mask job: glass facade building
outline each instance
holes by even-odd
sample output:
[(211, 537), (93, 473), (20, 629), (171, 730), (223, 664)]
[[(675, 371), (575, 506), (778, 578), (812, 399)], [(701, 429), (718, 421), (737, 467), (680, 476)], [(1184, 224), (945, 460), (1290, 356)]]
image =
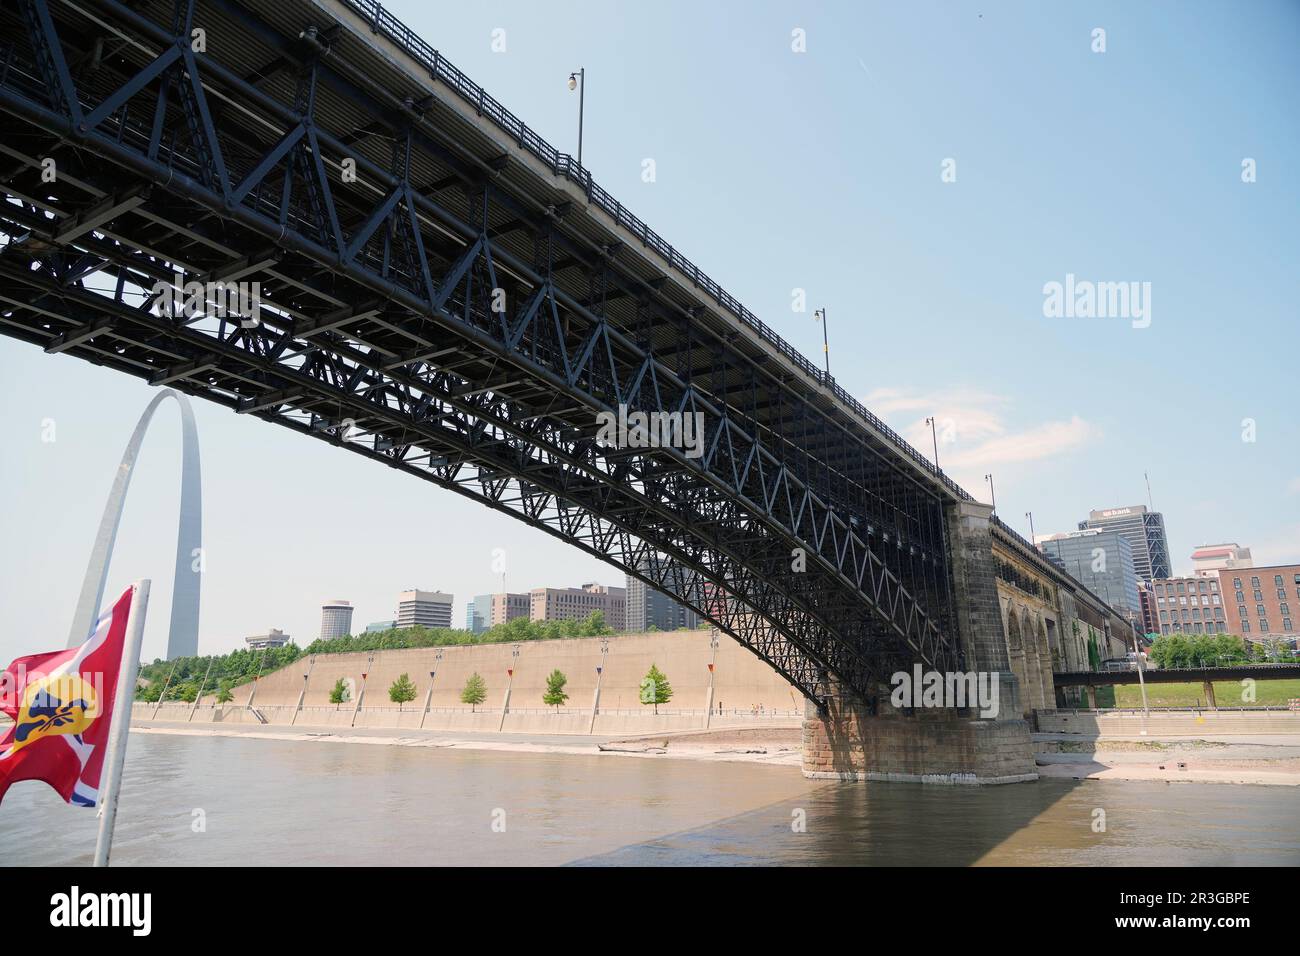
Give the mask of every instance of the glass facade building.
[(1142, 608), (1138, 590), (1138, 577), (1134, 564), (1132, 548), (1127, 537), (1117, 530), (1089, 530), (1051, 537), (1038, 543), (1046, 557), (1112, 607), (1123, 613), (1130, 613), (1140, 628), (1142, 617)]
[(1142, 581), (1172, 577), (1169, 547), (1162, 514), (1148, 510), (1146, 506), (1138, 505), (1126, 507), (1091, 511), (1088, 519), (1077, 524), (1080, 531), (1095, 530), (1115, 531), (1123, 535), (1130, 543), (1135, 571)]

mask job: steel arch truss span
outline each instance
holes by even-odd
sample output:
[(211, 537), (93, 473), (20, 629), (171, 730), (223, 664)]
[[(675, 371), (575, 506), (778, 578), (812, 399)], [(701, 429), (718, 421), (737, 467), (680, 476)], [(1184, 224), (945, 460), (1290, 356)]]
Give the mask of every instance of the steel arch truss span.
[[(5, 6), (0, 99), (5, 204), (0, 205), (0, 332), (206, 398), (331, 442), (516, 516), (678, 597), (762, 657), (810, 697), (820, 697), (826, 672), (866, 695), (890, 672), (917, 660), (947, 671), (960, 667), (941, 488), (918, 478), (898, 448), (854, 426), (739, 334), (637, 266), (624, 248), (597, 236), (557, 189), (550, 200), (506, 154), (483, 156), (485, 142), (411, 81), (407, 92), (358, 67), (367, 51), (355, 35), (307, 2), (151, 2), (128, 7), (112, 0), (17, 0)], [(598, 440), (599, 414), (626, 410), (699, 415), (704, 427), (698, 457), (681, 448), (619, 448)], [(160, 307), (174, 282), (257, 283), (255, 310), (192, 315)]]

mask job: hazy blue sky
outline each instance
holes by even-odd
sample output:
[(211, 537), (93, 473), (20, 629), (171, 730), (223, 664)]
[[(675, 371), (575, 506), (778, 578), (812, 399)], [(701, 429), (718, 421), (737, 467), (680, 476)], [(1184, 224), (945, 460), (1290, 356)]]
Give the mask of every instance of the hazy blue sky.
[[(1300, 171), (1300, 5), (1285, 2), (1093, 4), (426, 3), (394, 0), (386, 5), (561, 150), (576, 149), (577, 96), (564, 85), (570, 69), (588, 68), (584, 159), (602, 184), (815, 361), (822, 339), (810, 310), (829, 308), (832, 370), (840, 382), (928, 453), (927, 414), (952, 423), (940, 462), (977, 497), (988, 498), (983, 474), (994, 472), (1000, 514), (1025, 533), (1030, 509), (1039, 534), (1072, 529), (1089, 509), (1146, 502), (1145, 470), (1169, 530), (1176, 572), (1186, 571), (1195, 544), (1230, 539), (1253, 548), (1258, 561), (1300, 560), (1300, 424), (1297, 409)], [(280, 626), (304, 643), (316, 635), (322, 598), (351, 598), (358, 624), (392, 617), (396, 591), (413, 586), (454, 591), (458, 623), (467, 597), (500, 587), (489, 566), (492, 548), (506, 548), (510, 589), (622, 581), (619, 573), (511, 519), (321, 444), (199, 402), (208, 558), (200, 642), (203, 652), (234, 648), (245, 635)], [(0, 604), (6, 616), (0, 658), (62, 645), (114, 466), (151, 389), (135, 380), (0, 338), (0, 395), (9, 429), (0, 477)], [(141, 575), (156, 580), (145, 656), (164, 649), (178, 485), (179, 424), (164, 406), (146, 445), (118, 542), (111, 589)], [(1083, 280), (1151, 282), (1151, 321), (1043, 317), (1043, 285), (1072, 273)], [(808, 313), (791, 310), (794, 288), (808, 290)], [(1256, 160), (1258, 182), (1242, 183), (1242, 159)], [(941, 183), (941, 163), (956, 160), (957, 182)], [(42, 443), (42, 420), (55, 420), (57, 441)], [(791, 51), (794, 29), (806, 30), (806, 53)], [(1106, 29), (1106, 52), (1091, 51), (1096, 27)], [(495, 28), (505, 29), (506, 52), (490, 49)], [(641, 181), (645, 158), (655, 160), (656, 182)], [(1255, 420), (1256, 441), (1242, 441), (1246, 418)]]

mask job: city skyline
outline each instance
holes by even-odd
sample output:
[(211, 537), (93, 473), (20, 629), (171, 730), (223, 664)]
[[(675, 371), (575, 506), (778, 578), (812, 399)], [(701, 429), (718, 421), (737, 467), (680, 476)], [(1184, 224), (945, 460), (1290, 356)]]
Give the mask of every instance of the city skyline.
[[(1287, 29), (1205, 8), (1190, 11), (1176, 40), (1161, 28), (1159, 11), (1110, 6), (1100, 13), (1033, 8), (923, 23), (894, 10), (799, 13), (764, 5), (742, 23), (713, 10), (690, 10), (700, 28), (682, 33), (661, 12), (585, 10), (592, 34), (620, 41), (592, 47), (526, 6), (433, 11), (394, 3), (396, 12), (555, 144), (574, 140), (573, 102), (563, 85), (569, 61), (587, 63), (586, 161), (605, 185), (809, 357), (819, 357), (825, 327), (835, 379), (927, 455), (933, 446), (925, 417), (936, 417), (940, 465), (978, 499), (990, 499), (985, 473), (994, 475), (999, 515), (1028, 538), (1027, 511), (1041, 533), (1070, 530), (1091, 510), (1147, 499), (1143, 473), (1150, 473), (1155, 509), (1166, 515), (1174, 575), (1190, 573), (1190, 551), (1209, 540), (1241, 541), (1260, 565), (1294, 563), (1300, 551), (1300, 426), (1288, 412), (1288, 352), (1261, 344), (1294, 342), (1297, 182), (1285, 173), (1300, 152), (1284, 93), (1297, 76)], [(324, 598), (349, 594), (360, 622), (389, 616), (394, 583), (426, 582), (460, 595), (452, 619), (464, 620), (464, 600), (495, 587), (494, 551), (505, 551), (508, 581), (622, 581), (623, 573), (518, 522), (331, 449), (196, 400), (205, 475), (205, 575), (199, 653), (221, 650), (271, 626), (310, 635)], [(14, 453), (24, 464), (0, 474), (6, 532), (30, 547), (6, 549), (0, 597), (12, 620), (0, 647), (14, 655), (38, 636), (66, 634), (99, 513), (130, 426), (157, 391), (118, 374), (0, 340), (0, 399), (13, 414)], [(178, 425), (160, 418), (146, 440), (110, 574), (110, 587), (145, 573), (156, 581), (145, 656), (162, 655), (175, 533)], [(1043, 316), (1041, 288), (1071, 275), (1153, 283), (1151, 325)], [(1174, 390), (1152, 373), (1213, 365), (1245, 379), (1207, 404), (1185, 377)], [(1145, 129), (1148, 134), (1119, 160), (1107, 139), (1070, 133), (1090, 129)], [(1200, 458), (1190, 458), (1159, 427), (1194, 415)], [(668, 100), (731, 105), (728, 123), (709, 108), (674, 112), (671, 122), (645, 123)], [(979, 105), (1014, 89), (1024, 112), (983, 124)], [(1085, 38), (1100, 16), (1112, 40), (1105, 55), (1090, 53)], [(788, 176), (789, 146), (816, 138), (818, 150), (797, 150), (803, 174)], [(658, 69), (666, 47), (681, 46), (683, 69)], [(705, 159), (736, 156), (736, 136), (752, 128), (765, 138), (742, 140), (744, 162)], [(807, 30), (808, 53), (790, 52), (792, 27)], [(1258, 159), (1258, 182), (1241, 182), (1242, 157)], [(492, 53), (491, 30), (508, 29), (508, 53)], [(953, 66), (939, 77), (917, 67), (937, 57)], [(956, 158), (957, 181), (941, 182), (941, 162)], [(848, 187), (857, 180), (891, 184), (868, 193)], [(792, 310), (792, 289), (808, 293), (806, 311)], [(642, 181), (643, 159), (655, 159), (655, 181)], [(729, 58), (713, 56), (717, 36), (727, 37)], [(818, 307), (829, 309), (827, 327), (811, 321)], [(1207, 481), (1209, 462), (1230, 481)], [(1073, 118), (1044, 128), (1041, 116)]]

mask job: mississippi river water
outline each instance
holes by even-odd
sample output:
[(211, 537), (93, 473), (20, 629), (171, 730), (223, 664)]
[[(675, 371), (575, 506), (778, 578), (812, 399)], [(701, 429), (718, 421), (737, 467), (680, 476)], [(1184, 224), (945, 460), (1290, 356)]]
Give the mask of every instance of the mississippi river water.
[[(808, 781), (790, 767), (606, 756), (581, 756), (133, 733), (113, 853), (113, 864), (214, 865), (242, 864), (643, 865), (853, 864), (868, 865), (1300, 865), (1300, 818), (1296, 788), (1197, 784), (1047, 781), (998, 787), (945, 787), (899, 784), (848, 784)], [(0, 806), (0, 865), (87, 864), (94, 844), (94, 812), (64, 805), (44, 783), (15, 784)], [(1105, 833), (1092, 829), (1098, 808), (1105, 811)]]

